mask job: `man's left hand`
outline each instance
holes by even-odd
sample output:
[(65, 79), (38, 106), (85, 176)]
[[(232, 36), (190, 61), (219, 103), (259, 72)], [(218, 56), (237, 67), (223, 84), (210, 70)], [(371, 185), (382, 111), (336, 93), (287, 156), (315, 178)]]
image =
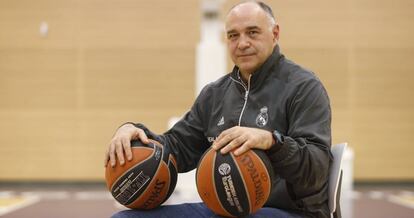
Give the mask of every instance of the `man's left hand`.
[(224, 154), (230, 151), (234, 150), (234, 155), (238, 156), (242, 154), (250, 149), (255, 148), (265, 150), (269, 149), (273, 143), (273, 137), (271, 132), (263, 129), (244, 127), (236, 126), (222, 132), (215, 141), (211, 147), (215, 150), (220, 150), (221, 148), (221, 153)]

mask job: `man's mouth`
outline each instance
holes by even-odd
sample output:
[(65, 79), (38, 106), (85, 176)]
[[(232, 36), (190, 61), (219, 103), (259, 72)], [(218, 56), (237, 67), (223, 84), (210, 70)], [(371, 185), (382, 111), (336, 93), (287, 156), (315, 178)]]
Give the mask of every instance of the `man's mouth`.
[(240, 58), (243, 57), (247, 57), (255, 55), (253, 54), (240, 54), (242, 55), (236, 55)]

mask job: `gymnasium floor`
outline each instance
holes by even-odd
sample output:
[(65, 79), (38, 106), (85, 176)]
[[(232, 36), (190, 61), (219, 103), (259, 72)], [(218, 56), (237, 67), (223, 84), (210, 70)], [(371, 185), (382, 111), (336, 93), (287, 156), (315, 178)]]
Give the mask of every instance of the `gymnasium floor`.
[[(62, 218), (109, 217), (115, 212), (122, 209), (122, 206), (116, 204), (105, 188), (104, 184), (24, 184), (0, 183), (0, 217), (9, 218), (23, 218), (27, 217), (46, 218)], [(414, 218), (414, 184), (409, 185), (356, 185), (355, 190), (352, 195), (353, 201), (353, 218)], [(193, 199), (185, 193), (175, 192), (166, 203), (170, 204), (181, 203), (187, 201), (197, 201), (199, 196), (193, 196)]]

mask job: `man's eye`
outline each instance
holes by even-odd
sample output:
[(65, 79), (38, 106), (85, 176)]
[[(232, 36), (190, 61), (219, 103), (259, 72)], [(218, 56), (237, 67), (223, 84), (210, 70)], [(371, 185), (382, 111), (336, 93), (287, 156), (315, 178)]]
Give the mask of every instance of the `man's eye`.
[(257, 34), (259, 32), (255, 31), (250, 31), (247, 33), (251, 36), (253, 36)]
[(228, 36), (228, 39), (234, 39), (236, 36), (236, 34), (228, 34), (227, 38)]

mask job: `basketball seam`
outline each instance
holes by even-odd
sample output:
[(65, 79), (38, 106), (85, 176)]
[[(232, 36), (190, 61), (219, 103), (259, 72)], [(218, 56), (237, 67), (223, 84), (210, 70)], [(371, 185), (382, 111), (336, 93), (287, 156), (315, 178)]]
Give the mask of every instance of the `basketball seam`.
[(243, 177), (242, 172), (239, 166), (239, 164), (237, 160), (235, 158), (233, 153), (231, 151), (230, 154), (236, 167), (237, 167), (238, 171), (239, 172), (241, 176), (240, 177), (243, 183), (244, 192), (245, 192), (248, 199), (247, 199), (249, 203), (249, 209), (248, 214), (250, 214), (252, 210), (252, 208), (250, 204), (251, 200), (250, 198), (251, 198), (250, 194), (246, 187), (247, 187), (247, 184), (246, 184), (244, 176)]
[(168, 161), (169, 159), (168, 164), (171, 162), (177, 170), (178, 172), (177, 164), (175, 160), (175, 157), (171, 154), (169, 154), (170, 158), (169, 156)]
[(168, 174), (168, 179), (169, 183), (168, 181), (166, 189), (166, 194), (163, 199), (162, 198), (161, 204), (164, 203), (167, 197), (171, 184), (171, 178), (172, 180), (170, 172), (168, 165), (164, 162), (162, 161), (160, 165), (164, 164), (165, 166), (166, 164), (166, 168), (168, 171), (167, 176)]
[[(260, 156), (255, 152), (251, 152), (258, 158), (256, 159), (260, 160), (259, 162), (263, 167), (263, 169), (267, 169), (265, 171), (267, 175), (270, 185), (269, 187), (270, 187), (269, 189), (271, 190), (272, 181), (271, 180), (270, 175), (268, 171), (268, 169), (264, 163), (264, 162)], [(265, 199), (267, 200), (264, 202), (266, 202), (270, 195), (270, 191), (269, 190), (268, 194)]]
[(199, 169), (203, 161), (202, 161), (207, 154), (207, 153), (212, 149), (210, 148), (206, 150), (203, 154), (199, 160), (198, 165), (197, 163), (196, 176), (196, 186), (198, 183), (198, 175)]

